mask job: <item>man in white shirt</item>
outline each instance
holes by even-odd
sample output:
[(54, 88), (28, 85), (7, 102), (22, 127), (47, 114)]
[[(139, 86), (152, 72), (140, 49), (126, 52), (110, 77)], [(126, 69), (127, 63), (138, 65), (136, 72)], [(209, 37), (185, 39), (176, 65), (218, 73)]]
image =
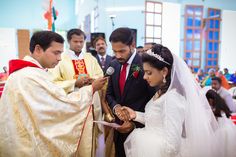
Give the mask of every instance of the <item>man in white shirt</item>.
[(98, 77), (103, 77), (103, 72), (98, 63), (96, 59), (89, 53), (82, 52), (82, 51), (86, 37), (85, 33), (79, 29), (72, 29), (68, 31), (67, 35), (67, 39), (70, 47), (67, 51), (62, 54), (61, 60), (57, 66), (55, 68), (50, 70), (50, 73), (51, 71), (54, 82), (64, 89), (67, 93), (73, 92), (75, 87), (79, 87), (80, 88), (89, 84), (95, 79), (100, 78)]
[(231, 112), (236, 112), (236, 105), (233, 101), (232, 96), (226, 89), (221, 86), (221, 82), (222, 82), (221, 78), (217, 77), (213, 77), (212, 80), (212, 89), (213, 89), (222, 97), (229, 108)]

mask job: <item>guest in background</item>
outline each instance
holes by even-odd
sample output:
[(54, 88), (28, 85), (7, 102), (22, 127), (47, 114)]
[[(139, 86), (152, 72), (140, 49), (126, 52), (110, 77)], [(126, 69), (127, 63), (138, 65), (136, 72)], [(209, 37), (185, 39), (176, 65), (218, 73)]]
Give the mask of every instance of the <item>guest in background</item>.
[(143, 52), (144, 51), (145, 52), (153, 47), (156, 43), (154, 42), (148, 42), (144, 44)]
[(229, 81), (231, 74), (230, 75), (227, 68), (224, 68), (223, 71), (224, 71), (224, 75), (228, 81)]
[(219, 71), (217, 77), (221, 78), (222, 82), (222, 87), (223, 87), (228, 90), (229, 88), (230, 90), (230, 86), (228, 82), (228, 81), (223, 74), (223, 72), (221, 71)]
[(215, 69), (215, 75), (217, 76), (219, 74), (220, 68), (218, 65)]
[(107, 54), (106, 49), (107, 51), (107, 44), (104, 38), (102, 37), (97, 37), (94, 41), (94, 43), (93, 44), (97, 53), (96, 58), (99, 64), (102, 69), (104, 74), (105, 74), (107, 69), (109, 67), (111, 60), (112, 62), (112, 58), (111, 56)]
[(136, 52), (141, 55), (142, 55), (143, 51), (143, 46), (139, 46), (137, 47), (136, 48)]
[(222, 82), (221, 78), (217, 77), (213, 77), (212, 80), (212, 89), (214, 89), (224, 100), (231, 112), (236, 112), (236, 105), (233, 101), (232, 96), (223, 86), (222, 88)]
[(202, 69), (198, 69), (198, 71), (196, 75), (194, 76), (196, 76), (196, 80), (200, 83), (202, 83), (202, 82), (204, 79), (204, 74)]
[(229, 81), (231, 81), (235, 86), (236, 84), (236, 70), (235, 73), (231, 74)]
[(223, 98), (221, 98), (221, 96), (215, 91), (211, 89), (207, 91), (206, 96), (209, 103), (216, 118), (217, 120), (220, 116), (221, 118), (223, 113), (227, 118), (230, 118), (231, 114), (231, 112), (227, 105), (226, 104)]
[(204, 87), (205, 86), (211, 86), (212, 82), (212, 78), (216, 76), (216, 70), (212, 68), (208, 70), (208, 76), (206, 76), (201, 85)]

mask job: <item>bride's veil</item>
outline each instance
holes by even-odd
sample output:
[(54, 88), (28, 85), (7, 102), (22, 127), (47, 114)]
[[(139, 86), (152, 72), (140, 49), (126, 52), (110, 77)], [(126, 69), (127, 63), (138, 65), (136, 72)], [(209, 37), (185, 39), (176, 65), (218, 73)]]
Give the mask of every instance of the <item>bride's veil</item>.
[(201, 87), (199, 86), (190, 70), (184, 61), (172, 53), (174, 62), (173, 63), (171, 74), (171, 83), (169, 87), (167, 92), (173, 89), (177, 90), (186, 100), (186, 108), (185, 121), (183, 125), (183, 130), (184, 136), (183, 144), (181, 150), (182, 156), (187, 157), (214, 157), (219, 156), (219, 152), (220, 150), (217, 146), (218, 142), (214, 135), (215, 135), (215, 131), (218, 127), (217, 122), (212, 112), (207, 100), (205, 96), (201, 91)]

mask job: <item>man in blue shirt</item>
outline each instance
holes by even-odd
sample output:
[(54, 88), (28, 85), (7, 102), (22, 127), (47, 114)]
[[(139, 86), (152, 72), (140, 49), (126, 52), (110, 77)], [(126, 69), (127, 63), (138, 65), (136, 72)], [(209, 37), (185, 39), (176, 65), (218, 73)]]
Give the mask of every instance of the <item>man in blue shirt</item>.
[(236, 70), (235, 73), (231, 75), (229, 81), (230, 81), (234, 84), (236, 84)]

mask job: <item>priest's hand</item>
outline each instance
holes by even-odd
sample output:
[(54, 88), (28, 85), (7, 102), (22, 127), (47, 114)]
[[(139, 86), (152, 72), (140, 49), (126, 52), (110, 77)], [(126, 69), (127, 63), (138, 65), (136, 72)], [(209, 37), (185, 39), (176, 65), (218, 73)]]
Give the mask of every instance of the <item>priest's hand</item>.
[(135, 127), (135, 124), (133, 122), (129, 121), (126, 121), (121, 125), (122, 126), (115, 129), (121, 133), (128, 133), (132, 131)]
[(81, 78), (76, 80), (75, 85), (76, 87), (80, 88), (88, 84), (89, 80), (89, 77), (85, 76), (86, 77), (81, 77)]
[(103, 77), (104, 78), (99, 78), (93, 81), (92, 84), (92, 85), (94, 92), (99, 90), (102, 89), (105, 84), (107, 80), (107, 78)]
[(89, 85), (92, 84), (95, 79), (89, 77), (88, 80), (87, 84)]

